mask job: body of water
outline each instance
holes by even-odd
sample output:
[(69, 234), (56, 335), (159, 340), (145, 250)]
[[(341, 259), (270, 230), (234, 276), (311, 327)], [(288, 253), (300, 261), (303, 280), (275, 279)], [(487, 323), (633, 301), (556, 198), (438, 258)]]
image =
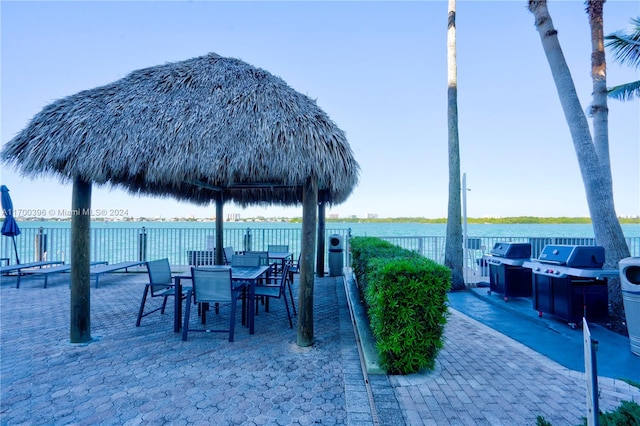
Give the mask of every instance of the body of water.
[[(467, 229), (469, 237), (556, 237), (579, 238), (594, 238), (592, 224), (468, 224)], [(413, 236), (446, 236), (446, 224), (406, 223), (326, 222), (326, 229), (351, 229), (352, 235), (363, 236), (390, 237)], [(215, 230), (215, 222), (110, 222), (92, 222), (92, 228), (100, 229), (107, 228), (165, 229), (170, 228), (208, 229)], [(297, 223), (275, 222), (224, 222), (224, 229), (301, 229), (301, 224)], [(25, 222), (19, 223), (20, 228), (70, 228), (70, 222), (44, 221), (40, 222)], [(640, 237), (640, 225), (636, 224), (621, 224), (625, 237)]]
[[(91, 230), (91, 260), (106, 261), (110, 263), (135, 260), (151, 260), (167, 256), (172, 264), (183, 265), (188, 264), (188, 251), (211, 251), (215, 243), (215, 222), (93, 222)], [(591, 224), (468, 224), (468, 237), (473, 244), (469, 246), (474, 258), (480, 257), (498, 241), (529, 242), (533, 244), (534, 258), (545, 244), (592, 244), (593, 230)], [(382, 237), (393, 243), (440, 262), (444, 259), (446, 224), (402, 223), (328, 222), (326, 226), (326, 236), (333, 234), (341, 235)], [(16, 237), (16, 245), (21, 263), (39, 260), (53, 260), (68, 261), (71, 243), (70, 232), (70, 222), (44, 221), (19, 223), (22, 233)], [(267, 250), (268, 244), (288, 244), (295, 257), (300, 253), (301, 223), (267, 222), (225, 222), (223, 240), (225, 246), (231, 246), (236, 250)], [(628, 241), (632, 255), (640, 256), (640, 225), (622, 225), (623, 231)], [(0, 240), (0, 257), (9, 259), (12, 264), (16, 261), (15, 250), (11, 238), (3, 236)]]

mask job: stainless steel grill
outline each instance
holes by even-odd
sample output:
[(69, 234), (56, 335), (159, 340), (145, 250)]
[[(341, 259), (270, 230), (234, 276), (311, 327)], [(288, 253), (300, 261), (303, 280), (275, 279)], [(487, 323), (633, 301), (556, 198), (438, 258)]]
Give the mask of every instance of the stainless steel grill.
[(484, 256), (483, 259), (489, 266), (490, 280), (490, 286), (489, 295), (493, 292), (503, 294), (504, 300), (507, 301), (509, 297), (530, 297), (532, 294), (532, 285), (531, 270), (523, 267), (523, 263), (527, 260), (530, 260), (531, 252), (531, 244), (527, 243), (496, 242), (489, 255)]
[(594, 322), (606, 322), (608, 318), (608, 296), (607, 279), (618, 275), (618, 269), (602, 269), (605, 261), (605, 252), (602, 246), (546, 245), (538, 258), (523, 262), (523, 267), (531, 269), (532, 275), (534, 309), (538, 310), (540, 316), (547, 313), (566, 321), (573, 328), (582, 322), (582, 317)]

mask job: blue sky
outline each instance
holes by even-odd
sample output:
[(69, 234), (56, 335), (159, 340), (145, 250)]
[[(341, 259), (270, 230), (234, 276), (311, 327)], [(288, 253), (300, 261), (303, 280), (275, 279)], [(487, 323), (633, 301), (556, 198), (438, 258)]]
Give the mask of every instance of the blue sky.
[[(362, 170), (360, 183), (346, 203), (329, 208), (327, 214), (391, 217), (446, 217), (448, 195), (446, 35), (447, 1), (380, 2), (212, 2), (208, 1), (140, 2), (26, 2), (1, 1), (1, 144), (8, 142), (41, 108), (60, 98), (122, 78), (135, 69), (191, 58), (211, 52), (243, 60), (282, 78), (293, 88), (313, 98), (345, 132)], [(589, 216), (589, 212), (573, 145), (527, 1), (457, 1), (458, 96), (461, 168), (467, 175), (468, 216)], [(629, 103), (609, 101), (610, 142), (616, 209), (619, 216), (640, 216), (640, 101)], [(549, 1), (549, 8), (584, 110), (589, 105), (592, 85), (590, 75), (590, 33), (583, 1)], [(193, 206), (173, 200), (133, 196), (118, 188), (93, 187), (93, 209), (124, 210), (134, 217), (212, 217), (216, 208)], [(3, 164), (0, 181), (9, 187), (16, 209), (56, 212), (71, 208), (71, 184), (49, 179), (27, 179)], [(629, 27), (630, 18), (640, 16), (640, 2), (608, 0), (604, 8), (606, 34)], [(243, 216), (301, 216), (301, 208), (255, 207), (245, 209), (226, 204), (224, 213), (239, 213)], [(617, 65), (608, 54), (608, 86), (637, 79), (637, 71)]]

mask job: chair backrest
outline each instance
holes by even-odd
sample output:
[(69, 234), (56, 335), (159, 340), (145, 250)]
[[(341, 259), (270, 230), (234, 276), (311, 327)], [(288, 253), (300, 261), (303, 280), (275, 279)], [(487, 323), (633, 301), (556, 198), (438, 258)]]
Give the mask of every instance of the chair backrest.
[(147, 269), (151, 286), (151, 292), (153, 297), (154, 292), (165, 290), (173, 284), (170, 266), (168, 258), (160, 259), (146, 262)]
[(284, 253), (289, 251), (289, 246), (287, 245), (268, 245), (268, 252), (280, 253)]
[(217, 302), (224, 303), (233, 301), (231, 267), (223, 265), (203, 268), (191, 267), (193, 288), (195, 301), (199, 303), (212, 302)]
[(284, 289), (286, 283), (289, 279), (289, 273), (290, 265), (289, 263), (285, 263), (284, 267), (282, 269), (282, 274), (280, 280), (280, 284), (282, 289)]
[(278, 283), (280, 288), (279, 297), (284, 293), (287, 281), (289, 280), (289, 267), (290, 267), (288, 263), (287, 262), (283, 268), (282, 268), (280, 277), (278, 279)]
[(294, 272), (295, 273), (300, 272), (300, 266), (301, 252), (298, 256), (297, 261), (290, 260), (288, 263), (289, 263), (290, 267), (290, 271)]
[(262, 256), (255, 254), (246, 254), (242, 255), (234, 255), (232, 259), (231, 266), (238, 266), (257, 267), (261, 266), (261, 262)]
[(232, 261), (233, 256), (235, 255), (235, 251), (232, 246), (228, 246), (223, 248), (224, 256), (224, 261), (226, 265), (230, 265)]
[(268, 265), (269, 261), (269, 253), (266, 251), (249, 251), (245, 252), (245, 255), (256, 255), (260, 256), (260, 265)]

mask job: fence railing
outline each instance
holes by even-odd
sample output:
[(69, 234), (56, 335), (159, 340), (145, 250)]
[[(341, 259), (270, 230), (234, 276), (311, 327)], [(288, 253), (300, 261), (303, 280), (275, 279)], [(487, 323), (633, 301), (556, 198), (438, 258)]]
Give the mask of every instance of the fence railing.
[[(210, 228), (113, 228), (91, 228), (91, 260), (113, 263), (135, 260), (150, 260), (167, 257), (172, 265), (189, 265), (187, 252), (197, 250), (212, 251), (215, 245), (215, 230)], [(21, 234), (16, 238), (17, 251), (21, 263), (42, 260), (56, 260), (68, 262), (71, 248), (70, 228), (32, 228), (24, 227)], [(237, 251), (266, 251), (269, 244), (288, 244), (295, 257), (300, 254), (301, 228), (248, 228), (224, 228), (223, 233), (224, 246), (231, 246)], [(596, 242), (590, 238), (544, 237), (469, 237), (467, 241), (467, 251), (466, 264), (471, 270), (478, 271), (481, 266), (479, 260), (485, 254), (489, 252), (496, 242), (523, 242), (532, 244), (532, 257), (537, 257), (544, 246), (550, 244), (592, 245)], [(439, 236), (385, 236), (380, 238), (399, 246), (416, 252), (439, 263), (444, 263), (445, 237)], [(10, 237), (2, 237), (0, 244), (0, 257), (9, 259), (9, 263), (16, 263), (16, 258), (13, 244)], [(351, 236), (351, 230), (347, 228), (327, 228), (325, 238), (327, 242), (332, 234), (341, 235), (345, 241), (345, 253), (348, 253), (348, 240)], [(627, 242), (632, 256), (640, 256), (640, 237), (627, 237)], [(325, 252), (325, 265), (328, 265), (327, 259), (328, 243)], [(345, 257), (345, 264), (349, 264), (349, 259)]]
[[(478, 276), (486, 275), (486, 267), (480, 260), (484, 255), (489, 253), (497, 242), (511, 242), (530, 243), (532, 247), (532, 258), (537, 258), (544, 247), (549, 244), (580, 245), (595, 245), (595, 238), (573, 237), (467, 237), (466, 266), (470, 272)], [(409, 236), (405, 237), (379, 237), (399, 246), (416, 252), (439, 263), (444, 263), (445, 243), (445, 237), (439, 236)], [(631, 256), (640, 256), (640, 237), (626, 237)]]
[[(215, 230), (207, 228), (115, 228), (91, 228), (91, 260), (112, 263), (136, 260), (152, 260), (167, 257), (172, 265), (189, 265), (188, 251), (213, 251), (215, 246)], [(55, 260), (68, 262), (71, 249), (70, 228), (31, 228), (23, 227), (19, 236), (15, 238), (18, 256), (21, 263), (43, 260)], [(270, 244), (287, 244), (296, 259), (301, 249), (301, 229), (285, 228), (228, 228), (223, 230), (224, 246), (231, 246), (237, 251), (266, 251)], [(3, 237), (0, 241), (0, 258), (7, 258), (11, 264), (16, 263), (16, 256), (13, 244), (10, 237)], [(340, 234), (344, 239), (348, 238), (349, 229), (326, 229), (325, 239), (334, 234)]]

